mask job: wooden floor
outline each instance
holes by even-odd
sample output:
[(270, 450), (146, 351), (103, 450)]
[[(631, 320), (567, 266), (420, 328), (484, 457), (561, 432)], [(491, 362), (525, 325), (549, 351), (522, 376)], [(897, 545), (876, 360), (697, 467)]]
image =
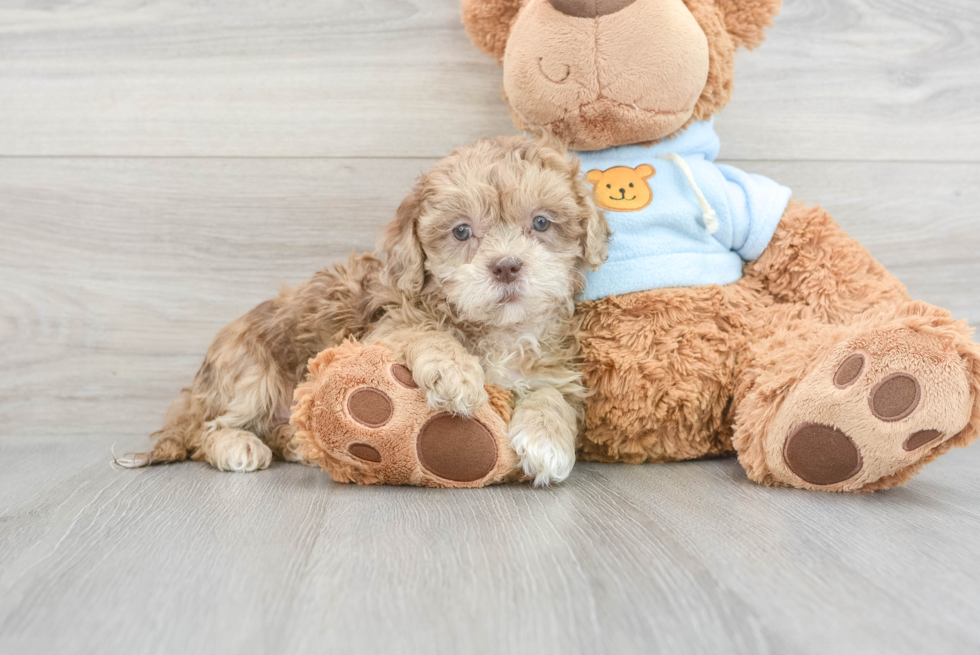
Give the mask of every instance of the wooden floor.
[[(250, 0), (202, 3), (191, 0), (0, 1), (0, 654), (82, 653), (775, 653), (980, 653), (980, 446), (947, 455), (904, 488), (869, 496), (837, 496), (757, 487), (732, 460), (653, 466), (580, 465), (567, 485), (543, 491), (517, 486), (458, 492), (334, 485), (318, 470), (279, 464), (259, 475), (222, 474), (195, 463), (128, 472), (110, 469), (110, 453), (142, 448), (177, 389), (188, 382), (215, 330), (253, 305), (355, 249), (368, 249), (417, 174), (450, 149), (481, 136), (515, 132), (500, 96), (500, 70), (468, 45), (453, 0)], [(790, 0), (763, 48), (739, 55), (734, 100), (717, 122), (726, 162), (777, 178), (804, 200), (827, 207), (920, 297), (980, 325), (980, 4), (975, 0)]]

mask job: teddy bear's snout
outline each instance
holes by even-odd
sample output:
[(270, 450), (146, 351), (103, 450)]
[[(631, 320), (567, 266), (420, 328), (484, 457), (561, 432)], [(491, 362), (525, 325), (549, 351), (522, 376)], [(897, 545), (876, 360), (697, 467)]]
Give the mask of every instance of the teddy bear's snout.
[(565, 15), (581, 18), (595, 18), (615, 13), (632, 4), (636, 0), (548, 0), (552, 7)]

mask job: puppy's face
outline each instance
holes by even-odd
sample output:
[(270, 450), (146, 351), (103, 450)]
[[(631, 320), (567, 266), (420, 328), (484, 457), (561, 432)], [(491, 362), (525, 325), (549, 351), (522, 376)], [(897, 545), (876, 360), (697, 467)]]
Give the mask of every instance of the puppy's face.
[(460, 319), (496, 325), (511, 325), (563, 308), (571, 310), (574, 295), (583, 285), (582, 267), (597, 267), (605, 258), (608, 229), (579, 175), (577, 163), (567, 161), (558, 150), (518, 137), (485, 140), (458, 150), (437, 164), (402, 205), (399, 216), (389, 229), (382, 247), (388, 266), (402, 282), (410, 282), (410, 293), (419, 293), (424, 284), (426, 291), (441, 294)]

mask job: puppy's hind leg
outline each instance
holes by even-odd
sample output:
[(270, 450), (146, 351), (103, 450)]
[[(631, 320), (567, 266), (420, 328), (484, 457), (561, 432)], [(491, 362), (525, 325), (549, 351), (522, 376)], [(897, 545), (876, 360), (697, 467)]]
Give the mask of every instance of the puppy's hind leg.
[(296, 427), (288, 422), (277, 426), (271, 430), (271, 435), (267, 441), (275, 457), (288, 462), (302, 463), (308, 465), (315, 466), (316, 464), (312, 462), (307, 462), (299, 452), (299, 444), (295, 441), (296, 431)]
[(200, 414), (193, 411), (194, 400), (190, 389), (184, 389), (170, 406), (166, 414), (163, 427), (151, 436), (154, 440), (154, 447), (150, 452), (130, 453), (117, 457), (113, 456), (114, 464), (127, 468), (139, 468), (156, 464), (162, 464), (183, 461), (188, 457), (188, 438), (193, 433), (199, 433), (201, 429)]
[(200, 449), (194, 453), (194, 459), (205, 460), (220, 471), (251, 472), (268, 468), (273, 458), (272, 450), (255, 434), (245, 429), (223, 426), (222, 417), (205, 425), (205, 430)]

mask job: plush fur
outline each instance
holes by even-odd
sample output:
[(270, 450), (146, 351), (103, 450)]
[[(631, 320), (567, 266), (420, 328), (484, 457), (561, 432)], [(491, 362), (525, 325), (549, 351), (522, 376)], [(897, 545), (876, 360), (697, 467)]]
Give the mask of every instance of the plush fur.
[[(905, 483), (918, 469), (953, 447), (974, 442), (980, 429), (980, 353), (965, 322), (952, 320), (947, 311), (910, 299), (904, 286), (841, 229), (825, 211), (791, 201), (770, 244), (759, 259), (746, 265), (743, 278), (732, 285), (652, 290), (581, 304), (585, 381), (591, 392), (579, 452), (582, 459), (610, 462), (667, 462), (735, 452), (750, 478), (760, 483), (833, 491), (871, 491)], [(517, 127), (533, 132), (553, 132), (581, 151), (669, 138), (694, 120), (705, 120), (720, 111), (731, 98), (736, 47), (758, 47), (780, 6), (780, 0), (589, 0), (569, 12), (565, 1), (464, 0), (463, 20), (473, 42), (502, 62), (505, 92)], [(700, 93), (688, 103), (679, 100), (697, 79)], [(671, 50), (658, 51), (658, 44), (676, 44)], [(647, 99), (660, 99), (665, 105), (657, 108)]]
[[(449, 441), (434, 445), (454, 479), (440, 475), (425, 467), (433, 465), (425, 457), (427, 442), (423, 435), (426, 426), (444, 413), (428, 405), (425, 392), (393, 374), (396, 363), (392, 352), (382, 344), (364, 346), (351, 340), (322, 352), (309, 363), (307, 379), (296, 388), (291, 424), (296, 428), (295, 445), (306, 461), (319, 464), (336, 481), (363, 484), (407, 484), (440, 488), (478, 487), (501, 482), (519, 480), (522, 476), (519, 460), (507, 437), (508, 423), (512, 416), (512, 395), (506, 390), (490, 385), (486, 386), (489, 402), (475, 410), (472, 418), (460, 419), (461, 424), (470, 426), (468, 446), (453, 449)], [(385, 395), (390, 405), (390, 417), (380, 426), (368, 426), (357, 420), (350, 409), (350, 399), (362, 388)], [(483, 440), (471, 438), (475, 434)]]
[(312, 357), (352, 336), (385, 343), (395, 360), (407, 366), (432, 408), (467, 417), (482, 412), (488, 400), (487, 383), (512, 391), (515, 407), (509, 426), (509, 440), (526, 473), (539, 485), (564, 479), (572, 469), (584, 390), (576, 362), (574, 298), (584, 283), (583, 268), (595, 268), (605, 259), (608, 228), (573, 160), (548, 145), (518, 136), (484, 140), (453, 152), (422, 177), (385, 232), (377, 255), (356, 256), (346, 265), (317, 273), (311, 281), (260, 305), (224, 328), (215, 338), (191, 387), (171, 407), (153, 450), (126, 460), (132, 466), (194, 458), (224, 470), (253, 471), (267, 467), (274, 456), (289, 460), (301, 459), (289, 419), (293, 392)]

